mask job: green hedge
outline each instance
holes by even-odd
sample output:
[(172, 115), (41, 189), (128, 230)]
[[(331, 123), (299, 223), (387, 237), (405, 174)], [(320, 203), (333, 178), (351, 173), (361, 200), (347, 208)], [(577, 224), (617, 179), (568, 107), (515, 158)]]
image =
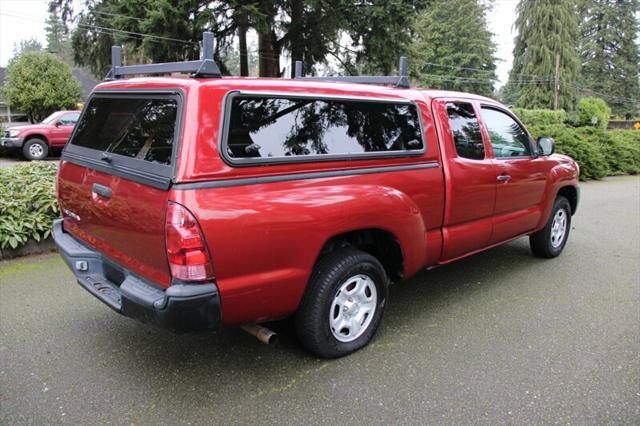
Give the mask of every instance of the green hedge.
[(603, 129), (591, 127), (571, 127), (564, 125), (557, 124), (553, 125), (532, 125), (528, 127), (534, 138), (542, 136), (549, 136), (554, 138), (556, 142), (556, 152), (568, 155), (575, 159), (580, 165), (582, 180), (599, 179), (609, 175), (628, 174), (635, 174), (640, 173), (640, 131), (632, 130), (625, 130), (607, 131)]
[(55, 194), (55, 179), (57, 168), (54, 163), (46, 162), (34, 162), (7, 167), (0, 169), (0, 248), (15, 248), (26, 243), (30, 238), (39, 241), (48, 237), (51, 232), (53, 220), (59, 216), (59, 209)]
[(534, 109), (513, 108), (512, 110), (526, 126), (564, 124), (567, 119), (567, 115), (564, 110)]

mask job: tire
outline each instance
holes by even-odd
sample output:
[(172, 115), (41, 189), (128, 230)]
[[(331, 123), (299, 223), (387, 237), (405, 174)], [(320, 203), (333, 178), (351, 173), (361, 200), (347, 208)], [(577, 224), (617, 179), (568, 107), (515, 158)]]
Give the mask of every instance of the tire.
[(38, 160), (42, 160), (46, 158), (48, 154), (49, 150), (48, 145), (45, 141), (37, 138), (33, 138), (25, 142), (23, 146), (22, 151), (24, 158), (31, 161)]
[(294, 317), (294, 322), (299, 340), (306, 349), (320, 357), (333, 358), (347, 355), (367, 345), (374, 335), (382, 318), (388, 295), (388, 279), (383, 267), (377, 259), (367, 253), (353, 249), (340, 249), (321, 259), (315, 267), (299, 308)]
[(547, 223), (544, 228), (530, 236), (530, 245), (533, 255), (544, 258), (551, 258), (559, 256), (564, 248), (568, 239), (571, 227), (571, 207), (569, 202), (564, 196), (558, 196), (555, 201)]

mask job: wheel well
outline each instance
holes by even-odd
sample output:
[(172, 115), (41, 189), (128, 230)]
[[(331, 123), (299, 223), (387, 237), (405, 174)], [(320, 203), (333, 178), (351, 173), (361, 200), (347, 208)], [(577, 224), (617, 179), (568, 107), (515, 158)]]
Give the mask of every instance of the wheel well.
[(564, 196), (569, 201), (571, 209), (571, 213), (572, 215), (576, 212), (578, 199), (577, 189), (573, 186), (566, 186), (559, 189), (557, 196)]
[(24, 143), (25, 143), (32, 139), (40, 139), (44, 141), (47, 145), (49, 144), (48, 140), (45, 136), (38, 134), (32, 134), (25, 137)]
[(353, 231), (337, 235), (327, 241), (320, 252), (319, 257), (320, 258), (337, 249), (345, 247), (352, 247), (363, 251), (377, 258), (384, 268), (389, 279), (393, 282), (399, 281), (403, 278), (404, 272), (404, 264), (401, 246), (395, 236), (387, 231), (375, 228), (373, 229), (365, 229)]

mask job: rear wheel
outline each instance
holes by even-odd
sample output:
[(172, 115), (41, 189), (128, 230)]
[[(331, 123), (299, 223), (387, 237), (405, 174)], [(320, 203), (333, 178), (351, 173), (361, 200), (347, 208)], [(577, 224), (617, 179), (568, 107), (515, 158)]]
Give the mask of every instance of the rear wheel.
[(364, 252), (353, 249), (341, 249), (320, 260), (315, 269), (298, 311), (294, 319), (297, 333), (302, 344), (310, 351), (322, 357), (333, 358), (346, 355), (359, 349), (369, 343), (376, 331), (382, 317), (388, 293), (388, 279), (382, 266), (376, 258)]
[(568, 239), (571, 226), (571, 207), (569, 202), (564, 196), (558, 196), (556, 199), (548, 221), (546, 227), (530, 236), (530, 247), (535, 256), (546, 258), (552, 258), (558, 256), (563, 250)]
[(25, 142), (22, 149), (23, 155), (27, 160), (42, 160), (46, 158), (48, 154), (48, 144), (44, 141), (40, 139), (34, 138)]

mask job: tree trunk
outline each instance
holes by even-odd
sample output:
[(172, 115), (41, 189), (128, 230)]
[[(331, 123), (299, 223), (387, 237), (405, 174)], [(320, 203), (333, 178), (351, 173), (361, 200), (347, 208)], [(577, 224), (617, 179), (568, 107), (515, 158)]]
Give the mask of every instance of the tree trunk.
[(240, 65), (240, 76), (249, 76), (248, 63), (247, 41), (246, 36), (248, 28), (247, 19), (246, 15), (243, 15), (238, 18), (238, 31), (239, 43)]
[(291, 12), (291, 24), (289, 32), (290, 32), (291, 60), (291, 77), (294, 77), (295, 73), (295, 62), (298, 60), (302, 61), (304, 51), (303, 26), (304, 28), (303, 17), (304, 5), (303, 0), (290, 0)]
[(258, 32), (259, 54), (259, 72), (261, 77), (280, 77), (280, 69), (279, 58), (280, 52), (276, 42), (276, 38), (273, 30), (270, 28), (267, 32)]

